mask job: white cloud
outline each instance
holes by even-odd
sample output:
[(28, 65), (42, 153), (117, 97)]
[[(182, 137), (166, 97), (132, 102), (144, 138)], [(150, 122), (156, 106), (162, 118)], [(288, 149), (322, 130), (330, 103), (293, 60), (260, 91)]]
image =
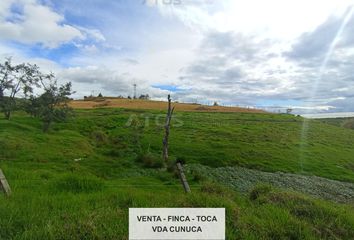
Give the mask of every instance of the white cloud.
[[(40, 58), (34, 59), (48, 67), (52, 66), (62, 81), (72, 81), (79, 96), (90, 94), (92, 90), (115, 96), (132, 94), (132, 84), (137, 82), (140, 93), (147, 93), (156, 98), (164, 97), (167, 91), (150, 87), (154, 85), (171, 85), (186, 90), (174, 92), (174, 98), (183, 101), (194, 101), (198, 99), (245, 105), (254, 105), (265, 99), (271, 102), (289, 102), (299, 110), (320, 111), (349, 110), (354, 108), (348, 103), (354, 100), (353, 88), (349, 87), (354, 81), (354, 65), (353, 20), (346, 28), (340, 42), (341, 46), (335, 48), (327, 68), (318, 85), (317, 94), (312, 99), (314, 84), (318, 78), (318, 69), (337, 31), (342, 15), (352, 1), (302, 0), (292, 2), (280, 0), (252, 0), (246, 1), (224, 0), (182, 0), (182, 4), (155, 4), (155, 0), (149, 1), (151, 7), (156, 6), (161, 15), (157, 16), (155, 9), (140, 5), (137, 13), (141, 13), (141, 20), (134, 11), (134, 20), (126, 16), (116, 16), (115, 8), (123, 11), (126, 3), (108, 2), (109, 10), (101, 8), (99, 12), (94, 8), (89, 9), (90, 15), (95, 12), (100, 19), (85, 15), (85, 11), (78, 2), (74, 3), (76, 10), (69, 13), (83, 19), (90, 18), (85, 27), (66, 22), (63, 15), (57, 13), (51, 8), (41, 5), (33, 0), (0, 0), (0, 39), (10, 39), (25, 43), (40, 43), (49, 48), (68, 42), (73, 42), (81, 51), (65, 60), (65, 64), (73, 67), (66, 68)], [(20, 2), (24, 7), (22, 12), (9, 15), (11, 3)], [(99, 31), (88, 26), (100, 26), (102, 22), (106, 23)], [(70, 11), (70, 1), (66, 0), (67, 4), (62, 12)], [(102, 3), (98, 0), (92, 0), (90, 6)], [(0, 53), (10, 53), (11, 49), (0, 49)], [(21, 55), (20, 50), (12, 49), (16, 55)]]
[[(74, 40), (83, 40), (90, 37), (103, 42), (105, 38), (98, 30), (88, 29), (80, 27), (76, 27), (65, 23), (64, 17), (46, 6), (40, 4), (34, 0), (2, 0), (0, 4), (0, 39), (7, 40), (11, 40), (27, 44), (33, 44), (38, 43), (43, 44), (44, 47), (53, 48), (57, 47), (62, 44), (70, 42)], [(17, 6), (22, 12), (17, 12), (11, 11), (11, 6)]]
[(175, 16), (188, 26), (201, 31), (217, 31), (226, 32), (231, 31), (240, 32), (246, 34), (254, 34), (291, 41), (294, 38), (305, 32), (311, 31), (327, 19), (329, 15), (334, 15), (339, 16), (347, 9), (348, 5), (353, 4), (354, 0), (331, 1), (333, 0), (299, 0), (295, 1), (273, 0), (266, 1), (262, 0), (237, 1), (233, 0), (209, 1), (189, 0), (185, 0), (180, 4), (161, 4), (157, 5), (162, 14), (171, 16)]
[(148, 94), (154, 96), (154, 98), (160, 98), (166, 96), (169, 92), (151, 87), (150, 83), (134, 77), (130, 74), (125, 72), (121, 72), (110, 68), (99, 66), (87, 66), (85, 67), (73, 67), (65, 69), (59, 71), (57, 75), (60, 81), (63, 82), (71, 81), (73, 84), (73, 89), (75, 90), (80, 89), (80, 92), (73, 97), (81, 97), (89, 95), (93, 92), (97, 94), (100, 92), (105, 95), (114, 96), (122, 95), (124, 96), (133, 95), (133, 84), (136, 83), (138, 87), (137, 90), (138, 95), (143, 94)]
[(82, 33), (86, 35), (86, 37), (88, 37), (94, 39), (98, 42), (102, 42), (106, 41), (106, 39), (102, 33), (98, 30), (97, 29), (93, 29), (85, 28), (80, 26), (76, 26), (76, 28), (80, 30)]
[(0, 1), (0, 19), (3, 19), (7, 14), (10, 8), (12, 1), (13, 0), (4, 0)]

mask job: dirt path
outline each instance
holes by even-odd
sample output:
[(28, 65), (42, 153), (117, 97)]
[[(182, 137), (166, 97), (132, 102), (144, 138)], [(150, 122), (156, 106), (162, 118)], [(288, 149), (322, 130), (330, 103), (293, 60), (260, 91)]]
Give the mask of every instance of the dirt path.
[(310, 195), (314, 197), (330, 200), (343, 203), (354, 203), (354, 184), (352, 183), (342, 182), (314, 176), (307, 176), (280, 172), (272, 173), (238, 167), (232, 167), (212, 168), (201, 165), (192, 165), (186, 166), (186, 171), (190, 173), (193, 172), (199, 173), (209, 178), (242, 192), (247, 192), (254, 186), (259, 183), (267, 183), (280, 188), (289, 189)]

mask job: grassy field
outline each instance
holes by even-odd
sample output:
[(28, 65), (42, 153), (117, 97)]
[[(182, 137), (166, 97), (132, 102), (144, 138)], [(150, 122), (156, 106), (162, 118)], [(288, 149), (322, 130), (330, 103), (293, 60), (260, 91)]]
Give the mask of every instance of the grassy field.
[(354, 130), (354, 118), (350, 117), (346, 117), (348, 118), (335, 118), (325, 119), (321, 119), (322, 122), (336, 126), (342, 127)]
[[(277, 189), (267, 186), (255, 186), (253, 190), (245, 195), (198, 175), (188, 175), (193, 194), (185, 195), (175, 174), (161, 170), (161, 153), (164, 113), (158, 110), (124, 109), (106, 109), (76, 110), (76, 117), (65, 123), (55, 124), (48, 134), (42, 134), (40, 122), (17, 112), (11, 121), (0, 119), (0, 166), (6, 174), (14, 194), (8, 199), (0, 195), (0, 239), (128, 239), (128, 207), (225, 207), (227, 212), (227, 239), (354, 239), (354, 204), (340, 204), (316, 199), (283, 189)], [(272, 172), (278, 171), (317, 176), (354, 183), (354, 131), (314, 120), (308, 121), (308, 132), (302, 133), (303, 118), (287, 115), (240, 113), (177, 112), (171, 130), (171, 160), (184, 159), (187, 163), (197, 163), (213, 167), (240, 166)]]

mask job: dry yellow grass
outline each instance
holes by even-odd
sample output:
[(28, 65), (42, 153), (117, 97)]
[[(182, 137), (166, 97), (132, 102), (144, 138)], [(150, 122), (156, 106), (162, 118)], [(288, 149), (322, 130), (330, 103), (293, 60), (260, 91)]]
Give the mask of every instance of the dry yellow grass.
[[(110, 98), (105, 98), (101, 99), (97, 98), (90, 100), (75, 100), (70, 102), (70, 106), (76, 109), (82, 109), (105, 108), (115, 108), (138, 109), (148, 109), (165, 110), (167, 106), (167, 102), (159, 101), (145, 100), (141, 100)], [(176, 111), (183, 111), (206, 112), (238, 112), (261, 113), (265, 113), (263, 110), (234, 107), (212, 106), (208, 106), (197, 104), (177, 103), (173, 103), (173, 106), (175, 106)]]

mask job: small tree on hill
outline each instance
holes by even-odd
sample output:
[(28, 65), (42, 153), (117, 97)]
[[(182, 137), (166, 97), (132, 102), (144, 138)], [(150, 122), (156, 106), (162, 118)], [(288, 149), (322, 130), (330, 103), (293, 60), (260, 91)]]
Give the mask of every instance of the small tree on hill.
[(49, 84), (42, 83), (45, 92), (38, 97), (31, 97), (32, 103), (31, 114), (36, 117), (40, 118), (43, 123), (43, 131), (47, 132), (53, 122), (58, 122), (65, 121), (72, 113), (72, 109), (68, 105), (69, 100), (70, 102), (69, 96), (73, 93), (71, 89), (71, 84), (70, 82), (60, 86), (57, 85), (57, 81), (52, 79), (55, 77), (53, 75), (49, 80)]

